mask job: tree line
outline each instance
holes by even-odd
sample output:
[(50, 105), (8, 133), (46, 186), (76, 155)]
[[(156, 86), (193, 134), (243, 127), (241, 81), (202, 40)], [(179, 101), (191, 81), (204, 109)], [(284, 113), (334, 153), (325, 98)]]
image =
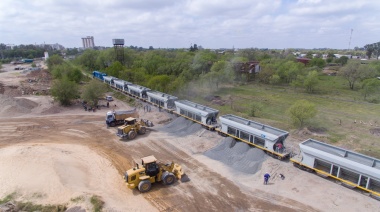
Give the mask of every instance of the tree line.
[(377, 43), (368, 44), (364, 46), (364, 48), (366, 51), (366, 56), (369, 58), (367, 59), (371, 59), (371, 58), (373, 54), (376, 58), (378, 60), (380, 56), (380, 42), (375, 42)]
[[(347, 89), (359, 90), (365, 99), (379, 92), (380, 86), (376, 76), (380, 76), (380, 62), (364, 63), (360, 60), (344, 58), (336, 58), (332, 52), (328, 52), (329, 57), (325, 59), (317, 56), (312, 58), (307, 65), (296, 61), (296, 57), (291, 50), (269, 50), (247, 49), (237, 51), (227, 50), (222, 53), (216, 51), (200, 49), (195, 50), (192, 46), (192, 51), (185, 49), (159, 49), (139, 50), (128, 48), (124, 48), (125, 59), (123, 64), (116, 60), (115, 49), (97, 50), (90, 49), (83, 52), (74, 60), (69, 62), (65, 61), (54, 62), (58, 56), (49, 58), (49, 63), (59, 64), (55, 67), (49, 67), (56, 81), (78, 83), (81, 69), (90, 74), (96, 69), (109, 75), (163, 92), (179, 96), (204, 94), (204, 90), (212, 92), (217, 91), (222, 86), (228, 84), (243, 84), (248, 83), (267, 84), (273, 86), (293, 87), (295, 91), (313, 93), (318, 91), (323, 68), (332, 64), (338, 67), (338, 75), (347, 81)], [(259, 61), (260, 71), (249, 76), (241, 71), (249, 61)], [(254, 114), (259, 107), (253, 105), (249, 113)], [(72, 96), (81, 96), (78, 93)], [(308, 55), (313, 53), (308, 51)], [(303, 123), (303, 120), (297, 122)], [(64, 86), (70, 87), (68, 84)]]
[[(189, 83), (196, 82), (211, 91), (217, 90), (221, 84), (234, 83), (246, 83), (250, 77), (254, 79), (252, 83), (260, 83), (273, 85), (290, 86), (296, 89), (302, 88), (306, 92), (312, 93), (317, 90), (322, 69), (328, 64), (332, 64), (338, 66), (338, 75), (345, 78), (348, 83), (348, 88), (352, 90), (357, 89), (364, 89), (367, 96), (375, 89), (366, 89), (365, 86), (374, 86), (378, 83), (369, 83), (364, 80), (372, 79), (380, 74), (380, 67), (379, 63), (362, 64), (360, 60), (350, 60), (345, 56), (338, 58), (331, 51), (327, 52), (327, 59), (321, 58), (321, 52), (317, 52), (317, 57), (312, 57), (307, 65), (296, 61), (296, 57), (291, 50), (269, 50), (247, 49), (237, 51), (227, 50), (221, 54), (216, 51), (206, 50), (198, 50), (194, 51), (196, 44), (189, 49), (166, 50), (164, 49), (152, 49), (144, 51), (129, 48), (125, 48), (125, 65), (115, 60), (115, 53), (114, 49), (108, 49), (100, 51), (92, 50), (86, 50), (73, 62), (82, 67), (89, 72), (96, 70), (102, 71), (112, 76), (157, 90), (168, 93), (174, 93), (180, 90), (186, 89)], [(241, 71), (241, 65), (250, 61), (258, 61), (261, 68), (259, 72), (249, 76)], [(310, 57), (313, 52), (309, 51), (306, 55)], [(241, 64), (237, 68), (236, 64)]]

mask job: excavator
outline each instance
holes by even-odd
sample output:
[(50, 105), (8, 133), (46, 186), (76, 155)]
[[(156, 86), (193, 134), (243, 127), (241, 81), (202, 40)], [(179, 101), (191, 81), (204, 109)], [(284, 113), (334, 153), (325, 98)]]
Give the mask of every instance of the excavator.
[(124, 179), (128, 187), (132, 189), (137, 188), (141, 192), (146, 192), (150, 190), (153, 183), (157, 182), (161, 182), (165, 185), (169, 185), (173, 184), (177, 180), (181, 180), (181, 182), (186, 182), (190, 180), (187, 176), (183, 171), (181, 166), (178, 164), (173, 162), (170, 164), (165, 164), (157, 161), (157, 159), (153, 155), (141, 158), (141, 167), (137, 162), (135, 167), (126, 171), (124, 175)]

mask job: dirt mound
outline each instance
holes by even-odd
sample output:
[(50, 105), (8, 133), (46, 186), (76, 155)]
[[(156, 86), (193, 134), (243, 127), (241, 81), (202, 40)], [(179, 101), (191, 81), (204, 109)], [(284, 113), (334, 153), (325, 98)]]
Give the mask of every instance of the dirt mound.
[(236, 142), (232, 137), (227, 137), (222, 140), (219, 145), (205, 152), (204, 155), (205, 155), (213, 159), (224, 163), (239, 171), (250, 174), (253, 174), (260, 170), (262, 162), (266, 159), (266, 155), (262, 150), (255, 148), (250, 147), (249, 145), (243, 142)]
[(53, 106), (41, 112), (41, 114), (54, 114), (62, 112), (64, 109), (65, 108), (61, 108), (63, 107), (57, 105), (53, 105)]
[(38, 103), (32, 101), (27, 99), (21, 98), (15, 98), (0, 94), (0, 116), (6, 117), (13, 116), (20, 114), (30, 113), (32, 109), (38, 106)]
[(196, 133), (197, 132), (202, 129), (202, 126), (199, 124), (193, 122), (184, 118), (185, 117), (179, 117), (170, 123), (158, 129), (166, 132), (167, 132), (171, 134), (175, 134), (177, 136), (184, 136)]

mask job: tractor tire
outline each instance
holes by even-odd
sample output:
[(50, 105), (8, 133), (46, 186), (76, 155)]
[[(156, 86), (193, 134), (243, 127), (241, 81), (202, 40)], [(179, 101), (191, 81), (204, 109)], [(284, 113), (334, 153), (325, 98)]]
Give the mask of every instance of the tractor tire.
[(143, 180), (142, 182), (141, 180), (138, 186), (138, 190), (143, 193), (149, 191), (151, 188), (151, 182), (148, 180)]
[(141, 127), (139, 131), (137, 132), (142, 135), (146, 133), (146, 127)]
[(115, 127), (116, 126), (115, 122), (111, 122), (110, 125), (111, 127)]
[(162, 177), (162, 181), (164, 185), (170, 185), (174, 183), (176, 179), (176, 178), (173, 173), (172, 173), (167, 172), (163, 173)]
[(128, 138), (131, 140), (135, 138), (136, 136), (136, 132), (132, 130), (132, 132), (131, 130), (128, 134)]

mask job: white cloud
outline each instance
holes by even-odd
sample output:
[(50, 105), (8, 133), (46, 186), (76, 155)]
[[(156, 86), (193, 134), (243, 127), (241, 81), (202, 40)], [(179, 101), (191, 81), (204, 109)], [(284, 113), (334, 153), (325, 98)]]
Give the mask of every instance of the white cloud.
[(266, 48), (280, 48), (293, 47), (310, 48), (317, 47), (346, 48), (351, 28), (354, 28), (353, 44), (360, 46), (373, 42), (378, 42), (380, 16), (377, 11), (380, 6), (380, 1), (363, 0), (359, 1), (321, 0), (302, 0), (296, 1), (282, 0), (269, 1), (251, 0), (230, 1), (224, 0), (113, 0), (67, 0), (63, 1), (45, 0), (1, 0), (0, 8), (0, 43), (24, 44), (35, 43), (59, 43), (69, 47), (81, 47), (81, 37), (89, 35), (94, 36), (96, 45), (111, 46), (113, 38), (124, 38), (126, 45), (164, 47), (188, 47), (193, 42), (208, 48), (228, 47), (247, 48), (253, 47)]

